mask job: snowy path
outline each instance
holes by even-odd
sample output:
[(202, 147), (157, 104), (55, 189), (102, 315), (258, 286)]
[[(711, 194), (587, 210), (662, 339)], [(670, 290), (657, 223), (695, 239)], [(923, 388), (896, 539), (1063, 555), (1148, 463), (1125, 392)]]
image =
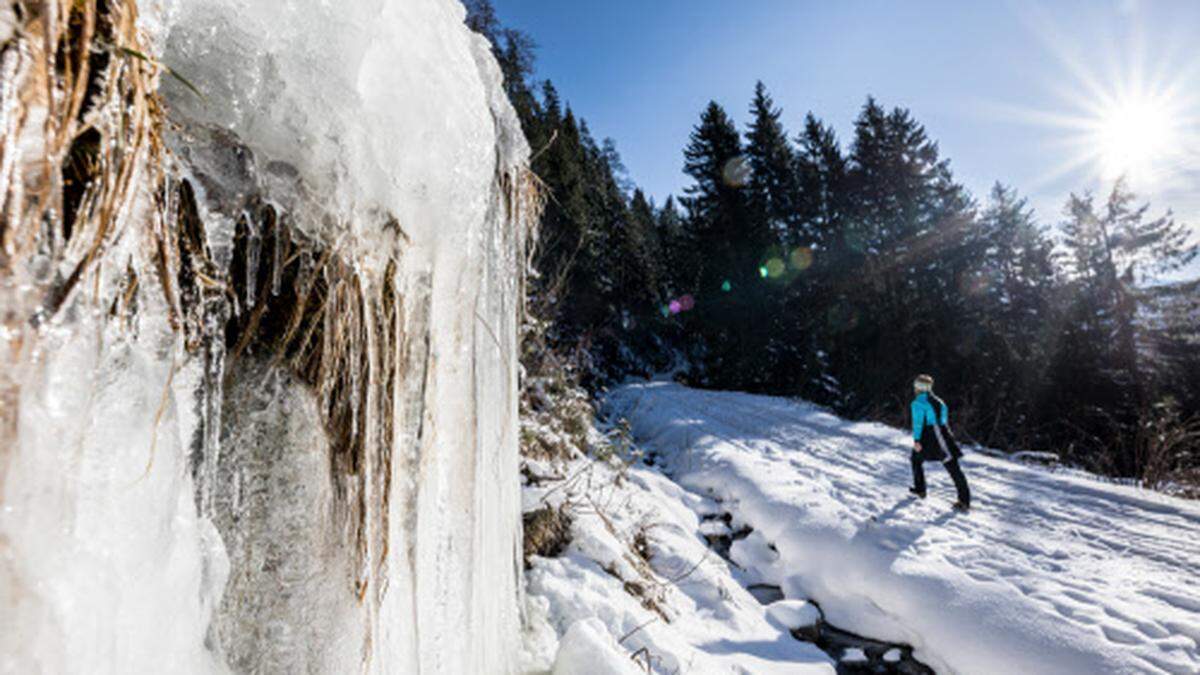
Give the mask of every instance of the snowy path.
[(906, 434), (881, 425), (847, 422), (805, 404), (779, 398), (693, 390), (666, 381), (623, 386), (608, 397), (611, 412), (629, 419), (640, 443), (657, 453), (678, 483), (726, 501), (735, 518), (752, 526), (756, 533), (733, 548), (734, 559), (763, 580), (781, 585), (788, 597), (816, 599), (834, 624), (872, 637), (913, 644), (918, 658), (942, 672), (987, 673), (1200, 672), (1200, 505), (1068, 473), (1057, 473), (972, 453), (963, 462), (973, 493), (974, 510), (967, 516), (952, 513), (953, 490), (945, 470), (929, 464), (930, 498), (922, 503), (905, 494), (910, 481)]

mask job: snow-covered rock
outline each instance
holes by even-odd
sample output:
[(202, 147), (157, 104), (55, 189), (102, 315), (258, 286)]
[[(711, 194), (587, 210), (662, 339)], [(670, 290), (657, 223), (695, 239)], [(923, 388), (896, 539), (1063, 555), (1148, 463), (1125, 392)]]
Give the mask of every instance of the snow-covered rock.
[(810, 602), (802, 600), (785, 600), (774, 601), (767, 607), (767, 611), (770, 616), (788, 629), (796, 630), (815, 626), (821, 617), (819, 609)]
[(579, 620), (570, 625), (560, 641), (553, 669), (553, 675), (580, 675), (584, 673), (599, 675), (637, 675), (644, 672), (635, 667), (629, 656), (623, 653), (616, 641), (607, 630), (603, 622), (595, 618)]
[(868, 658), (864, 651), (860, 648), (848, 648), (843, 653), (840, 659), (841, 663), (852, 664), (863, 664), (868, 662)]

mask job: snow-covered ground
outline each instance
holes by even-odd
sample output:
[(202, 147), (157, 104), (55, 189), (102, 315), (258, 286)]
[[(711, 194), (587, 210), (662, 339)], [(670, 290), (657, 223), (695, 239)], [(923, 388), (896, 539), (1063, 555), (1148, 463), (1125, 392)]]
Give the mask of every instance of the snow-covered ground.
[[(954, 493), (947, 474), (935, 464), (927, 467), (931, 495), (924, 503), (909, 496), (908, 438), (903, 432), (876, 424), (847, 422), (810, 405), (781, 398), (692, 390), (667, 381), (625, 385), (610, 394), (607, 404), (610, 416), (628, 418), (635, 438), (675, 482), (639, 469), (631, 475), (684, 504), (712, 508), (703, 494), (755, 531), (732, 546), (732, 558), (746, 569), (742, 579), (778, 584), (788, 599), (815, 599), (833, 625), (878, 639), (912, 644), (917, 658), (942, 673), (1024, 673), (1199, 672), (1200, 659), (1200, 505), (1073, 473), (1049, 471), (971, 452), (963, 462), (973, 493), (973, 512), (961, 516), (950, 509)], [(586, 555), (590, 543), (581, 542), (563, 559), (536, 563), (531, 591), (551, 598), (555, 612), (571, 614), (572, 601), (606, 576)], [(753, 648), (771, 641), (771, 627), (748, 627), (717, 638), (722, 664), (774, 657)], [(719, 613), (719, 598), (703, 598), (688, 618), (698, 632), (726, 630), (703, 615)], [(696, 527), (693, 513), (657, 514), (682, 536)], [(700, 548), (679, 545), (680, 562), (698, 557)], [(574, 586), (555, 589), (566, 578), (579, 579)], [(576, 569), (570, 577), (555, 571), (566, 565)], [(642, 629), (650, 637), (658, 627)]]
[(569, 545), (557, 557), (534, 557), (527, 572), (526, 672), (577, 675), (697, 673), (779, 674), (834, 673), (833, 662), (814, 645), (794, 640), (788, 629), (811, 626), (818, 612), (804, 602), (781, 601), (764, 607), (734, 578), (729, 564), (708, 548), (701, 533), (712, 522), (702, 522), (700, 514), (717, 513), (719, 504), (681, 488), (655, 469), (614, 461), (577, 458), (562, 465), (526, 460), (527, 473), (539, 477), (524, 489), (526, 513), (548, 506), (565, 511), (572, 519)]

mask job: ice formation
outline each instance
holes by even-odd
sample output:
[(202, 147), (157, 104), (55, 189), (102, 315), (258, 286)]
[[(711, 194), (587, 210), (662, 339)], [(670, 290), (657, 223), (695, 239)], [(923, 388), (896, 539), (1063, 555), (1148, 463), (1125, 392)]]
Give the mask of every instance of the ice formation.
[(524, 167), (528, 151), (486, 42), (463, 26), (464, 10), (455, 0), (372, 0), (353, 3), (146, 0), (122, 3), (47, 3), (4, 39), (0, 191), (0, 672), (220, 672), (501, 672), (514, 670), (520, 625), (520, 500), (517, 479), (517, 330), (529, 205)]

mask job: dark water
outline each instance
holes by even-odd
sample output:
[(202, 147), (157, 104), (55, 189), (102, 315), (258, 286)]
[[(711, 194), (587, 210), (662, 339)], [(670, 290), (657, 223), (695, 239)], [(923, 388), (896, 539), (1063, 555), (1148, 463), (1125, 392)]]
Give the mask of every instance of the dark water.
[[(815, 644), (837, 662), (837, 672), (841, 675), (890, 674), (911, 675), (933, 675), (936, 671), (912, 657), (912, 646), (871, 639), (833, 626), (822, 618), (813, 628), (801, 630), (792, 630), (795, 639)], [(753, 531), (750, 527), (744, 526), (730, 534), (714, 535), (705, 535), (708, 545), (724, 559), (735, 565), (729, 555), (733, 541), (745, 538)], [(753, 584), (746, 589), (761, 603), (766, 605), (785, 598), (780, 587), (768, 584)], [(860, 649), (866, 656), (866, 662), (854, 663), (841, 660), (846, 651), (853, 648)], [(721, 520), (729, 526), (732, 522), (732, 515), (724, 514), (703, 516), (703, 520)], [(889, 661), (883, 657), (890, 653), (893, 658)]]

